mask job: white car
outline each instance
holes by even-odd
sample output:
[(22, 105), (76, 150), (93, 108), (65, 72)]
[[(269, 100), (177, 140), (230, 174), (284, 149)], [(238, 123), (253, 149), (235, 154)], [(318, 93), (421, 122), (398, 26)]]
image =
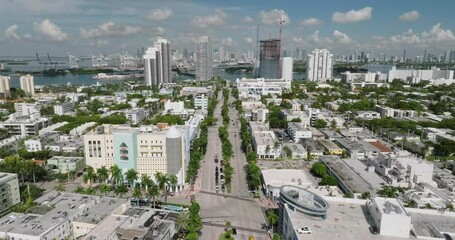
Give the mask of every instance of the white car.
[(297, 230), (299, 234), (311, 234), (312, 232), (311, 228), (309, 227), (304, 227), (300, 228)]

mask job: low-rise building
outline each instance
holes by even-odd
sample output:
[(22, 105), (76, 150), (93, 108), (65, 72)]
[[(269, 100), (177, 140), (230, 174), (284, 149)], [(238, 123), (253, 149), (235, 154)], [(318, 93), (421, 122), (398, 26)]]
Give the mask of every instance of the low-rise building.
[(385, 106), (381, 106), (377, 105), (376, 107), (382, 118), (383, 117), (401, 118), (410, 117), (416, 117), (418, 116), (418, 112), (413, 110), (406, 110), (396, 109), (389, 107)]
[(17, 174), (7, 173), (0, 172), (0, 213), (1, 213), (7, 210), (11, 207), (20, 203), (20, 191), (19, 186), (18, 175)]
[(50, 122), (48, 118), (41, 117), (40, 113), (33, 113), (29, 115), (22, 115), (17, 113), (9, 114), (9, 118), (5, 121), (0, 123), (0, 128), (8, 129), (9, 133), (13, 135), (27, 136), (34, 135), (39, 135), (39, 130), (44, 128), (48, 126)]
[(71, 113), (73, 110), (75, 105), (74, 102), (67, 102), (59, 104), (58, 104), (54, 106), (54, 113), (57, 115), (65, 115)]
[(293, 141), (297, 142), (301, 139), (311, 139), (312, 137), (312, 131), (304, 126), (302, 123), (293, 122), (289, 122), (287, 125), (287, 132)]
[(85, 162), (83, 157), (70, 157), (58, 156), (54, 156), (46, 161), (48, 165), (53, 165), (56, 167), (55, 171), (62, 173), (73, 172), (77, 173), (78, 172), (82, 172), (85, 167)]
[(361, 119), (364, 120), (368, 120), (377, 119), (381, 118), (381, 117), (380, 113), (373, 111), (358, 111), (356, 115), (356, 117)]
[(388, 236), (405, 238), (409, 238), (411, 227), (411, 217), (403, 206), (398, 200), (389, 198), (387, 199), (379, 197), (376, 197), (366, 204), (372, 217), (377, 230), (380, 235)]
[(257, 159), (275, 159), (281, 156), (281, 145), (276, 137), (274, 132), (269, 130), (268, 124), (264, 124), (255, 122), (249, 122), (250, 126), (250, 132), (252, 136), (252, 144), (253, 148), (257, 155)]
[(319, 143), (331, 154), (338, 155), (342, 155), (342, 149), (337, 145), (335, 143), (328, 139), (324, 139), (322, 140), (318, 140)]
[(301, 141), (301, 144), (307, 149), (308, 153), (308, 157), (312, 156), (315, 157), (319, 157), (324, 155), (324, 148), (318, 144), (319, 143), (315, 141), (310, 139), (305, 139)]
[[(292, 156), (288, 156), (295, 160), (304, 160), (308, 159), (308, 152), (302, 144), (298, 143), (284, 143), (283, 146), (283, 151), (286, 146), (290, 151), (291, 155)], [(282, 153), (286, 154), (288, 153), (284, 152)]]
[(125, 111), (125, 115), (128, 120), (133, 124), (138, 124), (145, 120), (148, 116), (148, 112), (146, 109), (142, 108), (135, 108)]
[(239, 97), (247, 99), (260, 99), (261, 97), (269, 94), (274, 95), (281, 95), (283, 89), (291, 89), (291, 80), (275, 79), (263, 79), (265, 78), (249, 79), (243, 78), (241, 79), (237, 79), (236, 82), (237, 88), (239, 92)]
[(204, 94), (199, 94), (201, 95), (197, 95), (194, 99), (194, 107), (197, 109), (207, 109), (209, 101), (208, 96)]

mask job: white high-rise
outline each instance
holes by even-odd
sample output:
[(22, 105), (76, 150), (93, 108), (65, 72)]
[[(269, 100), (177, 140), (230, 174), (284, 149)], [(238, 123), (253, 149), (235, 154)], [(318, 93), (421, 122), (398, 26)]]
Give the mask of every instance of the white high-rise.
[(26, 74), (28, 75), (21, 76), (20, 79), (20, 86), (21, 88), (27, 95), (32, 96), (35, 94), (34, 83), (34, 78), (32, 75)]
[(283, 58), (282, 59), (282, 74), (281, 78), (288, 81), (292, 81), (293, 79), (293, 59), (290, 57), (285, 57)]
[(196, 43), (196, 80), (200, 81), (201, 80), (206, 80), (210, 79), (213, 75), (213, 71), (212, 67), (213, 61), (212, 56), (212, 52), (211, 39), (207, 36), (202, 36)]
[(158, 38), (153, 47), (148, 48), (143, 56), (144, 60), (144, 67), (145, 81), (146, 85), (151, 86), (158, 86), (164, 83), (170, 83), (172, 80), (172, 65), (170, 47), (170, 43), (167, 39)]
[(8, 76), (0, 76), (0, 96), (1, 98), (5, 98), (10, 97), (10, 77)]
[(307, 66), (307, 81), (325, 81), (332, 78), (333, 68), (333, 55), (326, 49), (315, 49), (312, 53), (308, 55)]

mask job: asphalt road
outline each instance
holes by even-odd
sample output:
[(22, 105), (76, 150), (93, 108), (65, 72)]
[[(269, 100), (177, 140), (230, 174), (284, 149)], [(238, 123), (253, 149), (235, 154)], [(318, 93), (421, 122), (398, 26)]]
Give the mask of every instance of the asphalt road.
[(218, 239), (220, 234), (224, 231), (224, 226), (226, 221), (231, 221), (232, 226), (239, 229), (236, 239), (247, 240), (251, 235), (256, 239), (268, 239), (264, 229), (265, 219), (260, 208), (254, 200), (249, 195), (244, 171), (243, 169), (246, 162), (245, 156), (241, 151), (240, 147), (238, 112), (234, 109), (229, 111), (231, 122), (229, 127), (230, 135), (230, 140), (233, 146), (234, 154), (231, 163), (235, 170), (232, 183), (232, 192), (226, 197), (222, 191), (216, 192), (215, 175), (215, 167), (220, 167), (220, 162), (215, 163), (214, 158), (216, 154), (221, 159), (221, 143), (218, 134), (218, 127), (222, 125), (221, 108), (223, 101), (222, 94), (219, 94), (219, 103), (214, 113), (218, 120), (217, 125), (208, 128), (208, 138), (209, 146), (201, 166), (200, 183), (200, 191), (196, 194), (196, 198), (201, 207), (201, 215), (204, 225), (201, 239), (205, 239), (209, 240)]

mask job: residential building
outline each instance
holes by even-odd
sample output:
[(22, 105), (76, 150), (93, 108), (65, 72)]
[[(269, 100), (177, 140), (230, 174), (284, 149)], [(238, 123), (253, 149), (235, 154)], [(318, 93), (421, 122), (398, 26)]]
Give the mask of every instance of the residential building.
[(388, 81), (391, 82), (395, 79), (403, 80), (411, 84), (419, 83), (422, 80), (426, 80), (426, 81), (442, 79), (447, 80), (454, 80), (454, 70), (442, 70), (438, 68), (434, 67), (428, 70), (398, 70), (394, 66), (389, 72), (388, 77)]
[(380, 113), (373, 111), (358, 111), (356, 117), (365, 120), (369, 120), (381, 118)]
[(83, 157), (70, 157), (58, 156), (54, 156), (46, 161), (48, 165), (53, 165), (56, 167), (55, 171), (61, 173), (75, 172), (76, 173), (81, 172), (84, 170), (85, 166), (85, 162)]
[(385, 106), (381, 106), (377, 105), (376, 107), (378, 111), (381, 115), (381, 117), (388, 117), (399, 118), (412, 117), (416, 117), (418, 116), (418, 112), (413, 110), (406, 110), (396, 109)]
[(409, 238), (410, 233), (411, 229), (411, 217), (401, 203), (396, 199), (389, 198), (375, 197), (370, 201), (366, 204), (370, 213), (372, 217), (377, 230), (380, 235), (405, 238)]
[(39, 135), (39, 130), (44, 128), (49, 125), (49, 119), (41, 117), (40, 113), (35, 113), (28, 115), (22, 115), (15, 113), (9, 115), (9, 117), (5, 122), (0, 122), (0, 128), (8, 129), (11, 134), (14, 135), (28, 136), (31, 135)]
[(145, 120), (148, 116), (148, 112), (146, 109), (142, 108), (134, 108), (132, 109), (126, 110), (125, 113), (126, 118), (133, 124), (138, 124)]
[(171, 101), (166, 101), (164, 105), (164, 111), (165, 113), (176, 114), (180, 114), (185, 109), (184, 106), (184, 102), (182, 101), (173, 102)]
[(292, 81), (293, 79), (293, 59), (290, 57), (283, 57), (281, 61), (281, 62), (282, 67), (281, 78), (288, 81)]
[(249, 79), (243, 78), (236, 80), (237, 89), (239, 90), (239, 98), (257, 99), (256, 100), (261, 98), (261, 96), (270, 94), (273, 95), (280, 95), (283, 89), (291, 89), (291, 80), (275, 79), (263, 79), (265, 78)]
[(266, 108), (256, 108), (251, 110), (251, 119), (252, 121), (256, 121), (262, 123), (263, 123), (267, 122), (269, 110)]
[(209, 98), (212, 96), (213, 92), (212, 88), (210, 86), (208, 87), (183, 87), (179, 94), (182, 96), (186, 96), (193, 95), (193, 97), (194, 97), (201, 94), (205, 94)]
[(17, 174), (7, 173), (0, 172), (0, 213), (1, 213), (7, 210), (11, 207), (20, 203), (21, 202), (20, 197), (20, 191), (19, 186), (18, 175)]
[(333, 55), (329, 51), (325, 49), (320, 50), (315, 48), (312, 53), (308, 55), (307, 66), (307, 81), (324, 81), (328, 80), (332, 78), (333, 70)]
[(187, 162), (188, 164), (190, 139), (189, 132), (189, 128), (182, 126), (173, 126), (169, 127), (165, 124), (161, 126), (142, 126), (138, 128), (116, 125), (103, 125), (91, 131), (84, 135), (85, 154), (86, 164), (96, 169), (102, 166), (109, 167), (116, 164), (124, 173), (129, 169), (134, 169), (141, 174), (146, 174), (153, 178), (157, 172), (169, 175), (176, 175), (179, 183), (179, 187), (183, 185), (185, 180)]
[(30, 96), (34, 96), (35, 93), (34, 78), (32, 75), (27, 74), (20, 77), (20, 87), (26, 94)]
[(336, 155), (342, 155), (342, 149), (337, 145), (335, 143), (328, 139), (321, 139), (323, 140), (318, 140), (318, 141), (325, 149), (326, 150), (331, 154)]
[(267, 124), (260, 123), (256, 122), (249, 122), (250, 130), (252, 137), (252, 144), (253, 148), (257, 155), (257, 159), (275, 159), (281, 156), (281, 146), (276, 137), (274, 132), (270, 130)]
[(279, 39), (269, 39), (267, 40), (261, 40), (260, 43), (259, 68), (259, 72), (258, 77), (268, 79), (280, 79), (282, 76), (280, 72), (280, 61), (281, 43)]
[(66, 102), (64, 103), (58, 104), (54, 106), (54, 113), (57, 115), (64, 115), (73, 111), (75, 105), (74, 102)]
[(36, 113), (40, 113), (41, 108), (43, 107), (41, 104), (37, 103), (14, 103), (14, 107), (17, 114), (24, 115), (28, 115)]
[(212, 63), (213, 65), (212, 52), (212, 43), (210, 37), (206, 36), (202, 36), (204, 37), (200, 37), (196, 43), (196, 81), (207, 80), (211, 78), (212, 78), (213, 74)]
[[(284, 143), (283, 146), (283, 150), (285, 146), (286, 147), (290, 150), (291, 154), (291, 156), (287, 156), (294, 160), (304, 160), (308, 159), (308, 151), (304, 148), (302, 144), (298, 143)], [(288, 154), (285, 152), (283, 152), (284, 150), (281, 152), (284, 154)]]
[(3, 98), (7, 98), (11, 96), (10, 90), (11, 86), (11, 80), (9, 76), (0, 76), (0, 97)]
[(293, 141), (297, 142), (301, 139), (311, 139), (312, 137), (312, 131), (306, 127), (301, 123), (295, 122), (288, 122), (287, 127), (287, 132)]
[(170, 42), (165, 39), (159, 38), (154, 42), (154, 46), (147, 49), (144, 56), (144, 67), (145, 81), (146, 85), (151, 86), (160, 86), (165, 83), (169, 83), (172, 82), (172, 74), (171, 69), (172, 65), (172, 61), (170, 53)]
[(209, 101), (206, 95), (204, 94), (199, 94), (201, 95), (197, 95), (194, 99), (194, 107), (197, 109), (207, 109)]

